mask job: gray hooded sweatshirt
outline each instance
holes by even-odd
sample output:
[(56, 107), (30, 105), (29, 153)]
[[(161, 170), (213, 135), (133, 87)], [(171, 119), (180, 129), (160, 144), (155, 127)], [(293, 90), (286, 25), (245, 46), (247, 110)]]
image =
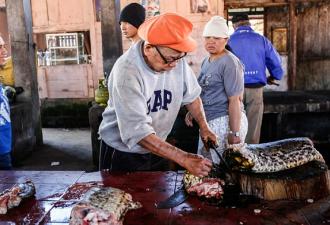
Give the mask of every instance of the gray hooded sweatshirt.
[(121, 56), (116, 62), (110, 74), (108, 83), (109, 95), (108, 105), (102, 115), (103, 119), (99, 128), (99, 133), (103, 141), (108, 145), (118, 150), (125, 152), (145, 154), (150, 152), (137, 144), (140, 140), (151, 134), (155, 134), (162, 139), (165, 140), (171, 130), (179, 111), (180, 107), (193, 102), (200, 95), (201, 89), (198, 83), (195, 75), (184, 59), (180, 59), (177, 64), (172, 70), (161, 73), (151, 70), (146, 64), (143, 58), (142, 51), (143, 40), (131, 46), (128, 51)]

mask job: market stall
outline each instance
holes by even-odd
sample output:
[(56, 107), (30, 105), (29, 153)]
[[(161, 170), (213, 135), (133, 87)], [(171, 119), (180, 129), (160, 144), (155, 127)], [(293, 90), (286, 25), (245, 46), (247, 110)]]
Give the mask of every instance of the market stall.
[(323, 214), (328, 210), (330, 197), (325, 197), (320, 199), (296, 201), (285, 200), (267, 201), (250, 197), (247, 205), (239, 207), (209, 206), (196, 197), (190, 197), (182, 204), (171, 209), (156, 209), (158, 204), (174, 193), (177, 188), (181, 186), (183, 171), (153, 172), (136, 172), (132, 173), (120, 172), (102, 172), (86, 173), (80, 171), (0, 171), (0, 192), (11, 187), (22, 179), (29, 178), (34, 181), (36, 188), (36, 193), (35, 197), (10, 210), (4, 215), (0, 215), (0, 224), (7, 224), (11, 223), (20, 224), (68, 224), (72, 208), (91, 187), (112, 187), (119, 188), (132, 195), (134, 201), (139, 201), (143, 206), (139, 209), (128, 211), (124, 219), (124, 224), (247, 224), (320, 224), (330, 222)]

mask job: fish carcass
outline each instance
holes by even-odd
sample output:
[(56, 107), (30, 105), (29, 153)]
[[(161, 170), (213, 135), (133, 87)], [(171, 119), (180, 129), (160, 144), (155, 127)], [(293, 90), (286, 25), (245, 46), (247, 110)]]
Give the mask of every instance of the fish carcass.
[(324, 163), (325, 161), (322, 155), (314, 148), (313, 143), (309, 138), (303, 137), (299, 138), (292, 138), (280, 140), (278, 141), (260, 144), (255, 144), (233, 145), (233, 147), (224, 151), (223, 156), (233, 171), (248, 171), (256, 173), (267, 173), (281, 171), (299, 166), (311, 161), (319, 161)]
[(8, 189), (7, 189), (0, 194), (0, 214), (6, 214), (9, 209), (16, 207), (24, 200), (28, 199), (32, 197), (36, 194), (36, 190), (34, 184), (31, 179), (26, 179), (25, 182), (19, 183), (13, 186), (10, 190)]
[[(301, 137), (303, 138), (291, 138), (268, 143), (258, 144), (231, 145), (231, 147), (224, 151), (223, 156), (225, 160), (230, 167), (232, 171), (241, 172), (266, 173), (271, 173), (296, 167), (311, 161), (316, 161), (325, 162), (323, 156), (314, 148), (313, 143), (309, 138)], [(201, 197), (210, 198), (223, 199), (224, 194), (226, 187), (231, 187), (234, 191), (236, 182), (228, 182), (229, 180), (225, 173), (219, 165), (213, 165), (213, 168), (207, 177), (201, 178), (195, 176), (186, 170), (182, 181), (186, 190), (189, 194)]]
[(224, 184), (225, 186), (225, 174), (221, 167), (218, 165), (214, 164), (212, 170), (210, 171), (208, 176), (203, 178), (200, 178), (192, 174), (187, 170), (185, 171), (182, 182), (185, 188), (185, 189), (188, 193), (189, 194), (193, 196), (204, 197), (207, 199), (211, 199), (216, 200), (220, 203), (222, 201), (224, 192), (223, 189)]
[(134, 202), (131, 195), (119, 189), (111, 187), (105, 188), (94, 187), (89, 190), (78, 203), (74, 206), (72, 210), (69, 225), (94, 225), (122, 224), (125, 215), (129, 210), (141, 208), (143, 206), (138, 202)]

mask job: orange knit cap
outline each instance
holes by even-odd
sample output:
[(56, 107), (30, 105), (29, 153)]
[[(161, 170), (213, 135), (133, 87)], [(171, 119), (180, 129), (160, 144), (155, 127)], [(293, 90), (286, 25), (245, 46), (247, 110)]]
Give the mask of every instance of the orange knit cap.
[(197, 44), (195, 40), (189, 36), (193, 28), (193, 24), (188, 20), (180, 15), (176, 13), (167, 13), (154, 17), (146, 21), (139, 27), (138, 31), (138, 35), (144, 40), (154, 45), (167, 47), (183, 52), (192, 52), (197, 48)]

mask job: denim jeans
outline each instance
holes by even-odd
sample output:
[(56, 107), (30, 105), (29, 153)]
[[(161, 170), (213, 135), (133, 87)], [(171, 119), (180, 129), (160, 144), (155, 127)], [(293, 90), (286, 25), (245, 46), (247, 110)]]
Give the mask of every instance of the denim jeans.
[(11, 161), (10, 153), (8, 153), (0, 155), (0, 170), (12, 170), (12, 166)]

